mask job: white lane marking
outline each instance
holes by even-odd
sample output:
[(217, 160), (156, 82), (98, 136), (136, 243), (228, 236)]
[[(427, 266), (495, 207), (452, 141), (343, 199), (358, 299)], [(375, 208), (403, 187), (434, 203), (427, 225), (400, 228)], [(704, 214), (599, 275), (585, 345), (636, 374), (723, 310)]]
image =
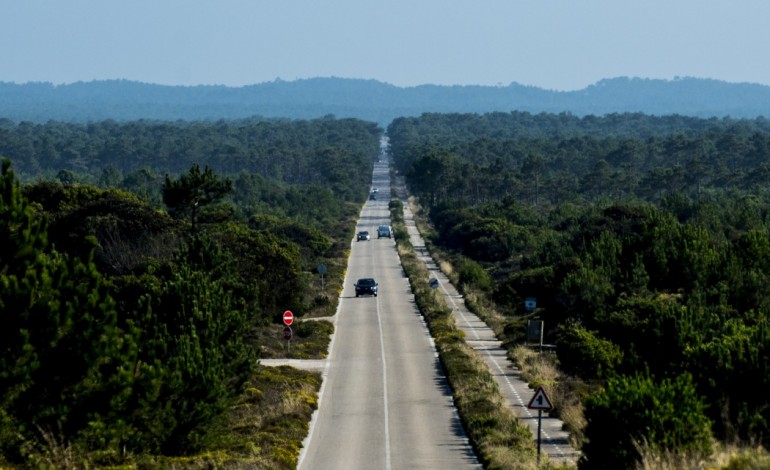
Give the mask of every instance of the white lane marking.
[(301, 468), (303, 462), (306, 455), (315, 430), (315, 425), (322, 406), (325, 391), (328, 380), (329, 370), (335, 342), (337, 334), (337, 324), (340, 316), (341, 308), (344, 299), (341, 295), (338, 300), (338, 304), (333, 322), (334, 328), (334, 332), (331, 336), (328, 351), (328, 355), (325, 361), (325, 365), (322, 371), (321, 377), (322, 381), (318, 396), (318, 405), (311, 418), (308, 434), (302, 443), (302, 447), (298, 458), (297, 469)]
[(385, 441), (385, 470), (391, 470), (391, 450), (390, 445), (388, 399), (387, 374), (387, 365), (385, 353), (384, 338), (380, 305), (379, 298), (377, 295), (376, 300), (376, 307), (381, 349), (382, 372), (383, 386), (384, 425)]

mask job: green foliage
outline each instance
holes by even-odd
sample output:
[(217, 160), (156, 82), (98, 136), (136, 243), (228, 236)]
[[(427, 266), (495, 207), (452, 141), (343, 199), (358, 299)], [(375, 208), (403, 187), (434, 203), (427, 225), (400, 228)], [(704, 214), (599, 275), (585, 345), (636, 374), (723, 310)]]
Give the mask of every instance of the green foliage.
[(602, 391), (589, 397), (586, 403), (587, 426), (585, 432), (588, 441), (583, 448), (583, 457), (580, 463), (580, 469), (609, 469), (632, 468), (640, 461), (639, 447), (645, 445), (655, 451), (676, 450), (706, 457), (711, 453), (711, 442), (710, 423), (704, 412), (705, 408), (689, 375), (685, 374), (672, 379), (657, 381), (645, 373), (632, 376), (610, 378)]
[(317, 229), (294, 221), (267, 215), (255, 215), (249, 221), (249, 226), (257, 231), (270, 233), (292, 241), (299, 247), (302, 254), (302, 258), (306, 265), (311, 265), (316, 260), (325, 256), (332, 247), (332, 240)]
[[(635, 197), (655, 202), (676, 193), (700, 201), (709, 188), (733, 189), (756, 188), (766, 183), (768, 173), (761, 155), (765, 155), (770, 137), (766, 120), (709, 120), (678, 116), (647, 116), (640, 114), (619, 114), (579, 117), (562, 114), (514, 112), (478, 114), (448, 114), (426, 113), (421, 116), (395, 119), (387, 129), (397, 169), (405, 176), (410, 187), (429, 207), (446, 200), (465, 206), (500, 200), (511, 195), (534, 206), (548, 206), (570, 201), (627, 200)], [(681, 199), (668, 201), (684, 217), (695, 208)]]
[(235, 258), (238, 275), (237, 280), (239, 285), (244, 287), (254, 286), (257, 303), (252, 307), (256, 312), (256, 320), (262, 325), (273, 322), (280, 322), (280, 315), (287, 309), (296, 312), (304, 312), (311, 292), (307, 285), (309, 279), (303, 274), (302, 259), (302, 251), (299, 245), (283, 237), (278, 236), (267, 230), (261, 231), (231, 223), (208, 227), (208, 234)]
[[(305, 314), (307, 305), (333, 311), (334, 291), (340, 285), (348, 233), (370, 182), (371, 163), (379, 148), (379, 129), (353, 120), (329, 120), (315, 122), (233, 123), (93, 123), (87, 137), (80, 127), (57, 123), (22, 129), (34, 150), (39, 138), (68, 139), (75, 150), (59, 156), (72, 166), (76, 153), (82, 160), (66, 183), (39, 181), (23, 190), (33, 203), (27, 204), (16, 183), (4, 185), (9, 203), (0, 209), (0, 275), (2, 279), (0, 330), (2, 352), (0, 376), (0, 461), (12, 460), (34, 466), (118, 466), (137, 454), (140, 462), (167, 462), (150, 454), (188, 455), (215, 448), (228, 441), (226, 417), (255, 364), (261, 333), (286, 308)], [(325, 322), (312, 322), (297, 331), (296, 355), (319, 357), (324, 353), (333, 326)], [(168, 176), (166, 197), (173, 215), (198, 221), (193, 237), (180, 237), (183, 224), (159, 210), (161, 182), (156, 171), (178, 174), (189, 163), (195, 166), (177, 180)], [(198, 203), (219, 199), (228, 179), (213, 174), (224, 169), (224, 174), (247, 169), (260, 174), (241, 173), (239, 193), (229, 201), (198, 212), (190, 195), (199, 195)], [(325, 289), (313, 284), (312, 271), (322, 261), (330, 266)], [(26, 324), (7, 313), (27, 302), (37, 315)], [(274, 448), (284, 462), (295, 462), (299, 439), (290, 449), (277, 440)], [(139, 198), (117, 189), (102, 190), (85, 182), (97, 181), (132, 189)], [(49, 176), (55, 159), (42, 159), (36, 168)], [(270, 425), (256, 439), (261, 442), (276, 431)], [(294, 435), (307, 431), (297, 423)], [(224, 150), (228, 157), (212, 162)]]
[(132, 438), (132, 447), (147, 452), (161, 452), (172, 455), (184, 454), (201, 448), (218, 432), (224, 412), (233, 404), (256, 362), (255, 349), (246, 341), (253, 325), (252, 315), (232, 290), (237, 275), (232, 259), (212, 242), (195, 237), (186, 251), (181, 252), (176, 266), (154, 296), (146, 298), (147, 309), (141, 321), (140, 341), (143, 346), (137, 371), (137, 391), (134, 396), (138, 410), (133, 416), (137, 432)]
[(48, 244), (45, 219), (36, 215), (23, 197), (8, 162), (4, 161), (0, 184), (0, 332), (0, 437), (0, 452), (10, 459), (23, 459), (26, 452), (36, 452), (36, 442), (52, 434), (65, 443), (88, 443), (95, 448), (114, 448), (125, 438), (129, 430), (122, 418), (123, 407), (129, 395), (137, 352), (134, 338), (119, 328), (115, 305), (102, 278), (90, 257), (81, 260), (56, 253)]
[(51, 242), (62, 251), (84, 257), (92, 248), (85, 240), (92, 235), (98, 243), (94, 256), (94, 261), (101, 272), (108, 274), (125, 274), (141, 268), (154, 259), (169, 260), (178, 246), (178, 227), (168, 215), (152, 208), (129, 193), (117, 189), (102, 190), (90, 185), (63, 186), (46, 182), (39, 182), (24, 188), (24, 194), (48, 214), (51, 220), (48, 231)]
[(607, 374), (612, 374), (616, 367), (621, 363), (623, 354), (619, 346), (603, 338), (573, 322), (560, 325), (560, 333), (557, 345), (557, 353), (561, 369), (567, 373), (587, 379), (605, 378)]
[(196, 164), (190, 168), (189, 173), (181, 175), (176, 181), (166, 174), (163, 189), (163, 201), (169, 209), (172, 215), (176, 218), (190, 217), (193, 232), (194, 232), (199, 212), (204, 210), (208, 206), (217, 202), (230, 192), (232, 188), (232, 181), (226, 178), (223, 179), (214, 174), (213, 170), (207, 166), (202, 173), (200, 167)]
[(448, 247), (461, 251), (471, 258), (483, 261), (499, 261), (508, 259), (514, 252), (521, 250), (529, 244), (531, 237), (529, 231), (507, 217), (515, 217), (515, 211), (510, 209), (506, 204), (502, 203), (493, 207), (489, 207), (486, 215), (481, 215), (474, 211), (459, 209), (453, 209), (448, 206), (439, 206), (430, 213), (437, 229), (440, 242)]
[(454, 267), (456, 271), (461, 284), (465, 284), (477, 290), (483, 291), (487, 291), (491, 290), (493, 286), (492, 281), (489, 275), (480, 264), (468, 258), (463, 257), (454, 263)]
[[(515, 330), (526, 318), (521, 306), (526, 296), (538, 298), (538, 315), (546, 321), (545, 341), (558, 341), (565, 368), (588, 379), (604, 379), (616, 373), (631, 376), (645, 370), (657, 377), (672, 377), (687, 371), (708, 405), (706, 412), (716, 436), (727, 441), (770, 443), (767, 327), (770, 308), (770, 194), (767, 189), (770, 134), (766, 120), (705, 120), (678, 116), (610, 115), (604, 117), (517, 113), (433, 114), (395, 120), (388, 129), (395, 164), (428, 212), (436, 229), (435, 244), (481, 264), (493, 283), (492, 296), (498, 312), (511, 312), (506, 319), (508, 338), (523, 338)], [(741, 390), (734, 384), (752, 384)]]
[[(318, 119), (309, 121), (277, 119), (247, 119), (230, 121), (166, 122), (143, 120), (118, 123), (110, 120), (80, 124), (49, 121), (40, 125), (25, 123), (3, 127), (0, 142), (0, 155), (11, 155), (16, 166), (26, 179), (43, 178), (49, 179), (62, 170), (69, 184), (75, 181), (95, 183), (115, 180), (118, 175), (124, 175), (120, 187), (131, 191), (154, 205), (161, 205), (160, 188), (163, 182), (162, 174), (177, 175), (186, 172), (194, 165), (206, 166), (221, 175), (234, 175), (242, 172), (298, 188), (297, 194), (322, 203), (320, 207), (331, 208), (322, 198), (328, 199), (330, 195), (339, 200), (362, 200), (370, 181), (372, 165), (379, 151), (379, 140), (382, 130), (375, 124), (353, 119)], [(315, 217), (323, 214), (312, 205), (281, 204), (282, 208), (310, 214)], [(248, 197), (256, 206), (260, 201)]]
[[(752, 325), (735, 318), (731, 319), (721, 324), (720, 334), (711, 333), (711, 337), (691, 344), (687, 352), (688, 362), (699, 366), (690, 368), (695, 371), (704, 395), (712, 402), (720, 405), (720, 420), (716, 421), (715, 430), (729, 439), (739, 441), (749, 441), (756, 436), (766, 436), (770, 431), (770, 421), (766, 411), (770, 405), (770, 326), (766, 314), (761, 316)], [(740, 387), (740, 393), (725, 393), (737, 384), (751, 384)]]

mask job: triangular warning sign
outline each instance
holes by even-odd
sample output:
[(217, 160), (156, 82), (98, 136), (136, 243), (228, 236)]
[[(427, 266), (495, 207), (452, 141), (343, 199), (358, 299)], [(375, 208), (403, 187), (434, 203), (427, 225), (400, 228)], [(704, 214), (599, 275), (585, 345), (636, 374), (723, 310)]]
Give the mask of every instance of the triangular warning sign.
[(544, 390), (542, 386), (539, 386), (536, 391), (534, 395), (530, 401), (527, 407), (534, 410), (542, 410), (547, 411), (552, 409), (553, 407)]

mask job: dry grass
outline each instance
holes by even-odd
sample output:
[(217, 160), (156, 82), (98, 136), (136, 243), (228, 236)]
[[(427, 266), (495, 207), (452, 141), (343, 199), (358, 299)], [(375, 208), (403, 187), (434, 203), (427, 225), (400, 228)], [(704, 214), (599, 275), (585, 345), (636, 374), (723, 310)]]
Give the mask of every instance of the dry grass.
[(554, 414), (563, 421), (565, 430), (569, 432), (571, 446), (580, 449), (585, 438), (584, 431), (586, 424), (583, 401), (580, 395), (581, 390), (585, 390), (587, 385), (579, 381), (568, 381), (561, 373), (556, 365), (554, 356), (550, 353), (542, 353), (523, 345), (517, 345), (509, 351), (509, 357), (516, 363), (520, 370), (522, 379), (535, 386), (542, 385), (553, 403), (554, 407)]
[(451, 277), (454, 271), (453, 266), (450, 262), (446, 261), (440, 261), (439, 263), (439, 267), (442, 272), (448, 277)]
[(56, 435), (52, 432), (38, 428), (41, 436), (42, 445), (41, 449), (37, 449), (31, 452), (29, 459), (31, 467), (70, 470), (85, 468), (90, 466), (85, 455), (77, 452), (75, 448), (65, 441), (58, 439)]
[(760, 448), (743, 447), (734, 445), (728, 446), (716, 444), (714, 453), (706, 458), (699, 456), (673, 451), (654, 451), (644, 444), (638, 444), (637, 448), (642, 456), (642, 461), (636, 466), (636, 470), (715, 470), (719, 469), (726, 470), (765, 470), (770, 469), (770, 455), (764, 450)]

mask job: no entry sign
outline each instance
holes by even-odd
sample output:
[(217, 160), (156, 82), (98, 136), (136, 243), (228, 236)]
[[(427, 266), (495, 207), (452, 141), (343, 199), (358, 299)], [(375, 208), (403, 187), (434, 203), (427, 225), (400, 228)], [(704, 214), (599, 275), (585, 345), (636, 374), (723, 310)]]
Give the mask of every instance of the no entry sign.
[(286, 326), (290, 326), (292, 325), (294, 320), (294, 316), (292, 312), (287, 310), (283, 314), (283, 321)]

